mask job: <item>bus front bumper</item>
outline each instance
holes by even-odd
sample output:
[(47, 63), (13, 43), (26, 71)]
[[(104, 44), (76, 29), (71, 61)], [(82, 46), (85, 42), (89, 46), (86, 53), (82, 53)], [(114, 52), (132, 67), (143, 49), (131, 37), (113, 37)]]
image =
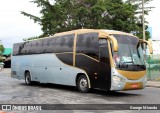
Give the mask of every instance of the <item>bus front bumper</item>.
[(111, 87), (111, 89), (109, 90), (114, 91), (129, 90), (131, 90), (144, 89), (146, 85), (147, 81), (145, 76), (140, 79), (138, 80), (130, 80), (126, 79), (123, 81), (118, 81), (112, 80)]

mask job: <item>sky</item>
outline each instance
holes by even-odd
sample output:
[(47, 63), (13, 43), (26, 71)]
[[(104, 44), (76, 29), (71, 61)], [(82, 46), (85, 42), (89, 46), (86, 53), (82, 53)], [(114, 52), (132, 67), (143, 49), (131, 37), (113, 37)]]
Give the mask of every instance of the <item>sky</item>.
[[(36, 23), (28, 17), (25, 16), (20, 13), (20, 11), (24, 11), (31, 14), (38, 16), (40, 16), (40, 12), (39, 14), (40, 9), (34, 3), (30, 3), (31, 0), (1, 0), (0, 7), (0, 40), (2, 40), (2, 42), (5, 48), (12, 48), (14, 42), (15, 43), (22, 42), (23, 40), (23, 39), (35, 36), (39, 36), (41, 33), (42, 35), (41, 26)], [(149, 6), (154, 6), (155, 8), (150, 12), (148, 16), (145, 16), (147, 22), (148, 21), (148, 26), (152, 27), (152, 39), (159, 40), (160, 40), (160, 12), (159, 14), (160, 9), (159, 4), (160, 4), (160, 0), (152, 0), (154, 1), (150, 2)]]

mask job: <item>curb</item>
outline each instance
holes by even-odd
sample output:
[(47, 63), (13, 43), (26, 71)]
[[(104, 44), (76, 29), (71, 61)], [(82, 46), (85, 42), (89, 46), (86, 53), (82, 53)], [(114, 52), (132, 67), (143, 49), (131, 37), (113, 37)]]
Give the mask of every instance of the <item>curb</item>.
[(146, 87), (149, 87), (160, 88), (160, 86), (150, 85), (146, 85)]

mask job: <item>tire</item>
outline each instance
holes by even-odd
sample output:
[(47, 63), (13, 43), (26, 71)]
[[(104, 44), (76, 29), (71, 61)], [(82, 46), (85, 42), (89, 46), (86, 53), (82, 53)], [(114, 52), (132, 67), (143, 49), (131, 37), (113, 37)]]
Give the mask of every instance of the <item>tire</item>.
[(89, 87), (87, 77), (85, 75), (81, 75), (81, 77), (80, 75), (77, 81), (77, 87), (79, 91), (83, 93), (87, 93), (89, 91)]
[(26, 72), (25, 75), (25, 84), (28, 85), (32, 85), (31, 77), (29, 72)]

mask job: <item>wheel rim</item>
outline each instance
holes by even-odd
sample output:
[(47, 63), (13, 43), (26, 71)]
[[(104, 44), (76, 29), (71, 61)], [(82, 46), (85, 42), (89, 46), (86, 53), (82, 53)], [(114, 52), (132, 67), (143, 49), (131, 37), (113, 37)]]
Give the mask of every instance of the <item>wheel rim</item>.
[(87, 88), (87, 84), (88, 86), (87, 81), (85, 78), (82, 78), (80, 81), (80, 87), (82, 90), (86, 90)]
[(30, 77), (27, 73), (26, 78), (26, 83), (29, 84), (30, 82)]

